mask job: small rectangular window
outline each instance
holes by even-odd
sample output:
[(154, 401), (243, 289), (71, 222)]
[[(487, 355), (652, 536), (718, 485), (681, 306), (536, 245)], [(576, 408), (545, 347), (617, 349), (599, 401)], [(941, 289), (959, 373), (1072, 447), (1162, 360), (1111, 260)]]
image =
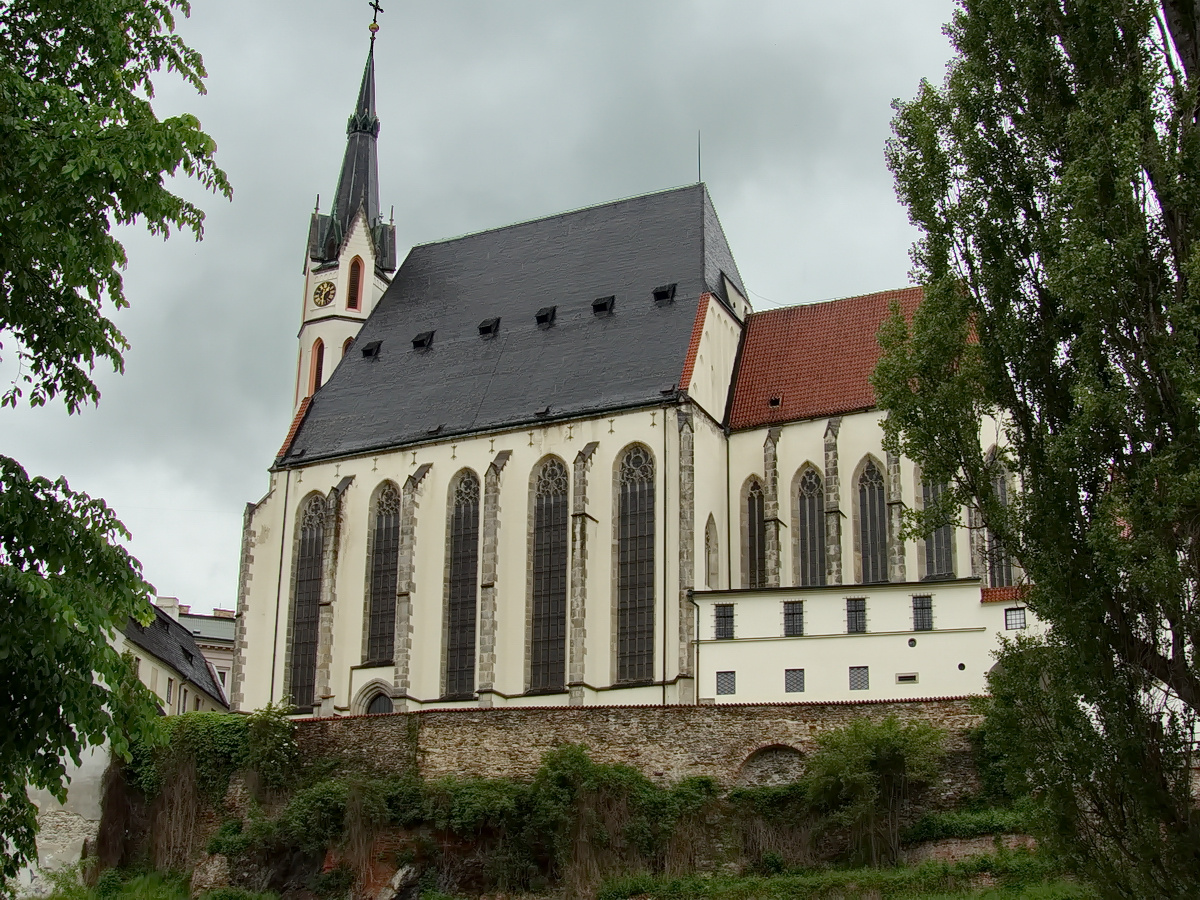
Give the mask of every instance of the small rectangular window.
[(785, 669), (785, 692), (805, 692), (805, 671), (802, 667), (798, 669)]
[(849, 689), (853, 691), (858, 690), (869, 690), (869, 667), (864, 666), (849, 667)]
[(186, 688), (181, 687), (179, 697), (180, 697), (179, 710), (180, 714), (188, 710), (188, 692)]
[(663, 306), (671, 304), (674, 299), (676, 291), (676, 284), (672, 283), (655, 288), (652, 293), (656, 305)]
[(140, 663), (141, 661), (139, 657), (133, 655), (133, 674), (135, 678), (140, 678)]
[(736, 693), (736, 671), (718, 671), (716, 674), (716, 695), (732, 695)]
[(200, 711), (201, 701), (200, 696), (195, 696), (194, 701), (194, 711)]
[(913, 684), (918, 683), (919, 678), (917, 673), (896, 673), (896, 682), (899, 684)]
[(227, 670), (218, 670), (217, 672), (220, 683), (223, 688), (227, 686), (226, 680), (227, 674)]
[(171, 704), (173, 697), (174, 681), (171, 677), (167, 679), (166, 696), (166, 703)]
[(714, 611), (715, 639), (734, 639), (734, 604), (715, 604)]
[(933, 630), (932, 601), (931, 596), (914, 596), (912, 600), (913, 618), (913, 631), (928, 631)]
[(1007, 630), (1018, 630), (1026, 628), (1026, 613), (1025, 608), (1009, 608), (1005, 610), (1005, 626)]
[(865, 603), (865, 598), (851, 598), (846, 600), (847, 633), (864, 633), (867, 631)]
[(803, 636), (804, 632), (803, 607), (803, 601), (784, 601), (784, 636)]

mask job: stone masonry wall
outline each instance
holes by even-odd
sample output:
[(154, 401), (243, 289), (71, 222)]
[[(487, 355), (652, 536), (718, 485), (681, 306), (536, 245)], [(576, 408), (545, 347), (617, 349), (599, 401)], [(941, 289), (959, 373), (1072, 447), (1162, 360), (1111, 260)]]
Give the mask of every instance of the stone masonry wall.
[(387, 772), (418, 771), (428, 779), (447, 775), (528, 778), (538, 769), (543, 754), (565, 743), (584, 744), (595, 761), (629, 764), (655, 780), (672, 781), (695, 775), (712, 776), (727, 786), (736, 783), (742, 767), (759, 751), (790, 747), (804, 754), (812, 751), (817, 735), (864, 715), (877, 721), (893, 715), (905, 721), (924, 720), (948, 730), (945, 785), (937, 792), (946, 802), (978, 787), (971, 759), (966, 731), (980, 721), (966, 698), (936, 700), (858, 703), (695, 706), (625, 706), (433, 710), (387, 715), (301, 720), (297, 734), (303, 755), (311, 758), (330, 756), (342, 759), (347, 766)]

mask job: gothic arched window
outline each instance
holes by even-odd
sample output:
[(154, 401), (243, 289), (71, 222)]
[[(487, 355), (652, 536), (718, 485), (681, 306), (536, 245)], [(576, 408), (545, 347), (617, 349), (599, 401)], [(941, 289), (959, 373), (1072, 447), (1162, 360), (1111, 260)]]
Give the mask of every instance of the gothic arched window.
[(567, 607), (568, 509), (568, 476), (566, 467), (560, 460), (552, 459), (545, 462), (538, 473), (534, 491), (534, 506), (532, 572), (532, 604), (530, 676), (530, 689), (536, 691), (563, 690), (565, 686)]
[(342, 347), (342, 357), (344, 358), (349, 352), (353, 344), (355, 338), (351, 337), (345, 340)]
[(349, 273), (349, 284), (346, 305), (348, 310), (359, 310), (361, 305), (361, 296), (363, 264), (361, 258), (356, 256), (351, 263)]
[(391, 699), (385, 693), (378, 693), (371, 700), (366, 709), (366, 714), (371, 715), (388, 714), (393, 712), (394, 707)]
[(883, 475), (872, 459), (868, 461), (858, 481), (859, 507), (858, 525), (861, 556), (862, 583), (882, 583), (888, 581), (887, 554), (887, 513)]
[(719, 589), (719, 538), (714, 518), (710, 513), (705, 530), (705, 586), (710, 589)]
[[(948, 523), (938, 527), (925, 538), (925, 578), (930, 579), (938, 579), (953, 578), (954, 573), (953, 558), (953, 525)], [(927, 509), (937, 503), (946, 488), (945, 484), (932, 484), (925, 480), (922, 484), (923, 506)]]
[[(1005, 587), (1012, 586), (1014, 582), (1013, 564), (1011, 555), (1001, 543), (997, 535), (989, 528), (986, 532), (988, 572), (988, 582), (990, 587)], [(1008, 473), (1001, 467), (993, 480), (993, 486), (999, 506), (1007, 507), (1009, 502), (1008, 493)]]
[(314, 343), (312, 350), (310, 361), (310, 380), (309, 395), (313, 394), (322, 385), (324, 353), (324, 344), (321, 339), (317, 339)]
[(291, 701), (298, 710), (312, 709), (314, 701), (319, 625), (319, 615), (323, 569), (325, 501), (318, 495), (310, 498), (302, 508), (299, 523), (299, 543), (297, 555), (292, 621), (290, 688)]
[(826, 542), (823, 483), (820, 475), (811, 467), (802, 472), (797, 487), (797, 531), (796, 538), (799, 586), (817, 586), (825, 584), (825, 564)]
[(621, 459), (618, 472), (617, 548), (618, 552), (617, 617), (617, 677), (619, 681), (643, 681), (653, 679), (654, 654), (655, 502), (654, 461), (648, 449), (638, 445), (627, 450)]
[(446, 625), (447, 629), (445, 682), (447, 696), (469, 695), (474, 692), (479, 544), (480, 485), (476, 476), (469, 471), (462, 473), (453, 491), (449, 533), (449, 575)]
[(749, 588), (761, 588), (767, 585), (766, 568), (766, 544), (765, 501), (761, 483), (755, 478), (747, 488), (744, 511), (745, 515), (744, 522), (744, 576), (745, 586)]
[(370, 602), (368, 628), (367, 662), (383, 663), (392, 661), (394, 653), (395, 615), (399, 547), (400, 495), (395, 486), (389, 482), (379, 491), (375, 506), (375, 518), (370, 563)]

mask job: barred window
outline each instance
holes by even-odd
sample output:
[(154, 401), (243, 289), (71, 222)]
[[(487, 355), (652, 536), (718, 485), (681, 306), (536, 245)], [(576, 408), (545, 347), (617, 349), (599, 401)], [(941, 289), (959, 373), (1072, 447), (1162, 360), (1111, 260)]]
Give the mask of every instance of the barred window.
[(864, 666), (849, 667), (849, 690), (869, 690), (869, 667)]
[(387, 663), (393, 660), (399, 544), (400, 496), (394, 485), (389, 482), (380, 490), (376, 501), (375, 522), (371, 555), (370, 604), (368, 632), (367, 662)]
[[(1005, 587), (1012, 586), (1014, 582), (1013, 564), (1011, 556), (1003, 546), (994, 532), (989, 528), (986, 533), (988, 566), (988, 581), (990, 587)], [(993, 481), (993, 485), (999, 505), (1005, 508), (1008, 504), (1008, 474), (1002, 468)]]
[(705, 583), (707, 588), (714, 589), (719, 586), (719, 540), (715, 521), (710, 513), (705, 531)]
[(717, 640), (734, 639), (734, 604), (714, 604), (714, 635)]
[(863, 633), (867, 632), (866, 613), (866, 598), (850, 598), (846, 602), (847, 633)]
[(887, 514), (883, 476), (873, 461), (869, 460), (859, 480), (859, 532), (863, 583), (882, 583), (888, 581), (887, 560)]
[(913, 618), (913, 631), (928, 631), (933, 629), (932, 596), (914, 596), (912, 600)]
[(317, 659), (319, 612), (323, 564), (325, 499), (315, 495), (304, 505), (299, 523), (300, 531), (293, 606), (290, 685), (291, 701), (298, 710), (307, 710), (313, 707)]
[(654, 662), (655, 490), (653, 457), (645, 447), (633, 446), (622, 457), (618, 473), (618, 603), (617, 618), (618, 645), (617, 676), (619, 681), (639, 681), (652, 679)]
[(1005, 610), (1005, 626), (1007, 630), (1018, 630), (1026, 628), (1026, 613), (1025, 608), (1009, 608)]
[[(953, 578), (953, 525), (948, 523), (938, 527), (926, 537), (925, 547), (926, 579)], [(936, 504), (946, 489), (946, 485), (924, 482), (922, 486), (923, 496), (923, 505), (927, 509)]]
[(765, 501), (761, 484), (755, 479), (750, 485), (747, 493), (745, 526), (746, 542), (746, 586), (750, 588), (760, 588), (766, 586)]
[(479, 542), (479, 510), (480, 486), (477, 477), (472, 472), (464, 472), (460, 477), (453, 494), (449, 541), (450, 569), (447, 616), (446, 694), (451, 697), (469, 695), (474, 692)]
[(732, 695), (736, 694), (736, 671), (718, 671), (716, 674), (716, 695)]
[(568, 529), (568, 476), (566, 467), (560, 460), (550, 459), (541, 467), (536, 480), (534, 502), (531, 654), (530, 665), (530, 689), (537, 691), (559, 691), (565, 688), (567, 607)]
[(805, 692), (805, 671), (802, 667), (798, 669), (785, 669), (785, 692)]
[(804, 636), (803, 601), (784, 601), (783, 605), (784, 619), (784, 636)]
[(817, 586), (825, 584), (825, 562), (826, 540), (823, 485), (820, 475), (810, 467), (801, 476), (798, 487), (797, 508), (797, 555), (799, 571), (799, 584), (803, 586)]

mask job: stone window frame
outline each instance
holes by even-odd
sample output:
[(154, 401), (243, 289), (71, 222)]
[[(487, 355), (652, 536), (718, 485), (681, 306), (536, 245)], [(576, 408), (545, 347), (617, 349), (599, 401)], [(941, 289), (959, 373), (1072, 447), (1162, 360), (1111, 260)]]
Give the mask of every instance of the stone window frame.
[[(611, 658), (613, 683), (625, 686), (654, 683), (655, 649), (658, 627), (657, 614), (659, 567), (664, 564), (657, 555), (659, 479), (665, 475), (652, 449), (644, 442), (634, 441), (621, 448), (615, 456), (613, 464), (613, 495), (612, 582), (613, 588)], [(651, 469), (650, 478), (645, 483), (649, 485), (649, 548), (652, 565), (650, 575), (648, 608), (650, 620), (650, 632), (645, 653), (629, 648), (623, 655), (622, 646), (626, 639), (622, 616), (622, 567), (621, 558), (622, 536), (622, 479), (625, 462), (635, 450), (643, 453)], [(635, 624), (627, 626), (631, 635), (634, 630)]]
[[(852, 503), (855, 580), (857, 584), (866, 584), (889, 583), (889, 566), (888, 557), (890, 532), (888, 506), (888, 467), (878, 457), (871, 453), (867, 453), (860, 460), (854, 471), (851, 482), (854, 498)], [(869, 465), (873, 466), (880, 478), (879, 482), (881, 513), (880, 526), (875, 530), (880, 542), (878, 550), (882, 579), (866, 580), (864, 573), (864, 532), (868, 523), (864, 523), (862, 514), (863, 506), (861, 483)]]
[[(395, 606), (398, 601), (400, 566), (400, 530), (403, 519), (403, 489), (394, 479), (383, 479), (374, 489), (368, 502), (365, 579), (361, 658), (362, 664), (394, 665), (395, 647)], [(395, 494), (397, 507), (395, 571), (391, 621), (392, 631), (392, 650), (384, 656), (374, 658), (370, 651), (372, 616), (374, 612), (374, 593), (373, 589), (376, 572), (375, 548), (378, 529), (378, 509), (380, 498), (389, 486)]]
[[(311, 491), (300, 500), (295, 507), (292, 534), (292, 558), (286, 631), (282, 693), (281, 697), (299, 711), (311, 710), (316, 702), (315, 692), (320, 641), (320, 605), (322, 601), (327, 559), (333, 534), (329, 519), (328, 499), (320, 491)], [(315, 635), (313, 647), (313, 703), (306, 705), (298, 702), (293, 693), (294, 681), (295, 633), (302, 541), (303, 522), (310, 507), (318, 503), (323, 522), (322, 544), (319, 559), (318, 590), (314, 623)]]
[[(755, 473), (746, 478), (741, 487), (739, 495), (739, 512), (741, 536), (741, 587), (745, 589), (760, 589), (768, 586), (768, 558), (766, 544), (766, 484), (764, 479)], [(758, 521), (752, 524), (750, 503), (752, 492), (756, 486), (758, 490)], [(757, 549), (751, 545), (756, 537)], [(757, 566), (753, 565), (755, 556), (757, 556)]]
[[(932, 581), (953, 580), (959, 570), (959, 564), (957, 542), (957, 529), (953, 521), (941, 526), (931, 535), (922, 535), (918, 540), (917, 554), (918, 568), (918, 581)], [(913, 466), (914, 502), (916, 509), (923, 510), (932, 502), (931, 498), (948, 489), (949, 485), (935, 485), (927, 480), (919, 466)], [(937, 554), (936, 538), (939, 532), (945, 542), (948, 553), (949, 572), (931, 573), (930, 559)]]
[[(469, 699), (474, 697), (477, 685), (478, 671), (480, 588), (480, 564), (482, 537), (483, 481), (473, 469), (465, 467), (456, 472), (450, 481), (447, 489), (442, 621), (442, 648), (440, 672), (441, 689), (440, 696), (445, 699)], [(450, 667), (455, 649), (452, 645), (452, 612), (455, 564), (455, 533), (457, 501), (460, 487), (468, 477), (475, 482), (475, 527), (473, 593), (473, 627), (471, 635), (471, 690), (464, 690), (461, 684), (451, 684)]]
[(720, 589), (720, 567), (719, 534), (714, 516), (710, 513), (707, 520), (705, 528), (705, 584), (708, 589)]
[[(794, 472), (790, 493), (791, 500), (793, 564), (793, 582), (797, 587), (822, 586), (827, 583), (827, 559), (828, 541), (825, 500), (826, 484), (821, 468), (810, 460), (805, 462)], [(816, 477), (818, 491), (816, 498), (818, 509), (817, 519), (819, 523), (816, 546), (817, 552), (811, 562), (816, 564), (817, 579), (805, 579), (802, 562), (811, 555), (804, 550), (804, 539), (807, 535), (805, 511), (802, 507), (801, 490), (804, 480), (810, 473)]]
[(350, 704), (350, 715), (375, 715), (369, 712), (369, 707), (377, 697), (384, 696), (393, 701), (393, 711), (396, 711), (393, 698), (394, 686), (389, 682), (380, 678), (374, 678), (359, 688)]
[[(529, 507), (527, 526), (526, 604), (525, 627), (525, 693), (559, 693), (567, 690), (570, 615), (571, 541), (571, 513), (573, 472), (565, 460), (554, 454), (547, 454), (537, 461), (531, 469), (528, 489)], [(539, 484), (547, 467), (553, 464), (560, 466), (563, 474), (561, 541), (562, 546), (561, 645), (562, 660), (561, 677), (546, 683), (535, 684), (536, 663), (535, 658), (537, 622), (538, 556), (537, 552), (539, 501)]]

